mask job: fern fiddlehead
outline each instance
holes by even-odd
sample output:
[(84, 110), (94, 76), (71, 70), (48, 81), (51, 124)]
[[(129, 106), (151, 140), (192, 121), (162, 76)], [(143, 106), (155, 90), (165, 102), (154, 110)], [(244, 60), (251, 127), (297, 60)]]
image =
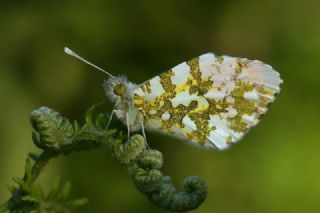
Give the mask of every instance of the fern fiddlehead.
[(160, 207), (172, 211), (187, 211), (197, 208), (205, 199), (207, 195), (207, 185), (202, 179), (196, 176), (188, 176), (183, 182), (184, 192), (178, 192), (173, 185), (169, 176), (164, 176), (160, 170), (163, 164), (163, 157), (161, 152), (157, 150), (147, 148), (144, 137), (138, 134), (131, 136), (129, 140), (125, 140), (120, 130), (105, 130), (107, 118), (106, 114), (100, 114), (94, 121), (92, 115), (94, 108), (93, 106), (87, 111), (84, 125), (80, 127), (77, 122), (71, 123), (69, 119), (63, 117), (56, 111), (47, 107), (42, 107), (31, 112), (30, 119), (31, 123), (35, 130), (32, 135), (34, 143), (38, 148), (42, 149), (42, 153), (38, 155), (31, 153), (26, 162), (25, 173), (24, 178), (13, 178), (18, 185), (11, 188), (12, 196), (3, 207), (4, 211), (9, 212), (70, 212), (74, 208), (81, 206), (87, 202), (87, 199), (68, 200), (68, 196), (70, 191), (70, 184), (55, 184), (49, 193), (46, 196), (40, 185), (35, 183), (44, 166), (52, 159), (60, 155), (66, 155), (76, 151), (87, 150), (103, 146), (106, 147), (112, 156), (119, 160), (119, 162), (128, 166), (129, 173), (138, 189), (148, 197), (151, 202)]

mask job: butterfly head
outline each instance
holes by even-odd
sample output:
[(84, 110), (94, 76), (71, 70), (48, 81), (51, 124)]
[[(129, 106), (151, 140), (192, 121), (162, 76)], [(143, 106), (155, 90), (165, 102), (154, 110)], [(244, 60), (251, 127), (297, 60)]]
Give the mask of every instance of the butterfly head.
[(116, 84), (113, 88), (113, 92), (116, 96), (120, 97), (124, 97), (126, 92), (126, 87), (123, 83), (120, 83)]
[(137, 86), (133, 83), (129, 82), (125, 76), (118, 76), (120, 77), (109, 78), (104, 82), (103, 86), (107, 97), (113, 102), (117, 105), (121, 104), (127, 101), (130, 101), (131, 97), (132, 97), (133, 91)]

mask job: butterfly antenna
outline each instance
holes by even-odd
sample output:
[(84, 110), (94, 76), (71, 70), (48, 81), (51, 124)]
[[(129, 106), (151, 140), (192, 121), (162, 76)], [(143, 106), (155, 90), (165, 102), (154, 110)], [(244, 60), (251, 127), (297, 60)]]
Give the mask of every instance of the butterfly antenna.
[(103, 72), (109, 76), (113, 78), (114, 78), (116, 77), (112, 75), (106, 71), (92, 63), (80, 56), (76, 53), (67, 47), (64, 47), (64, 51), (65, 53), (78, 59), (91, 66)]

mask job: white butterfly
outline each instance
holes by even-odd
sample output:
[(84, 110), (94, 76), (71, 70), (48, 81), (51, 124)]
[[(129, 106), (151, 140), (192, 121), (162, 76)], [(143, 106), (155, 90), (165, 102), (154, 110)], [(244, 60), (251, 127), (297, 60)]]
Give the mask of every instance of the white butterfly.
[(183, 139), (197, 146), (221, 150), (226, 149), (232, 143), (239, 141), (249, 129), (258, 123), (262, 114), (266, 112), (270, 104), (274, 101), (275, 97), (280, 91), (280, 86), (283, 82), (279, 74), (269, 65), (257, 60), (252, 60), (227, 56), (217, 56), (212, 53), (208, 53), (182, 63), (163, 73), (139, 85), (128, 81), (126, 77), (115, 77), (81, 57), (66, 47), (65, 52), (106, 73), (109, 77), (104, 84), (105, 91), (110, 100), (115, 103), (113, 113), (128, 127), (128, 133), (141, 130), (145, 137), (145, 129), (157, 131)]

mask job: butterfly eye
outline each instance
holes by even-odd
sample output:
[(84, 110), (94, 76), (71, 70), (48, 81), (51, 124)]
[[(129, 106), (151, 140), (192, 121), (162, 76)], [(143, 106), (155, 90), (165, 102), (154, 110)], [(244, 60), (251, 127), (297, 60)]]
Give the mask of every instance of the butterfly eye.
[(113, 90), (115, 95), (123, 97), (125, 95), (126, 89), (125, 85), (123, 84), (117, 84), (115, 85)]

